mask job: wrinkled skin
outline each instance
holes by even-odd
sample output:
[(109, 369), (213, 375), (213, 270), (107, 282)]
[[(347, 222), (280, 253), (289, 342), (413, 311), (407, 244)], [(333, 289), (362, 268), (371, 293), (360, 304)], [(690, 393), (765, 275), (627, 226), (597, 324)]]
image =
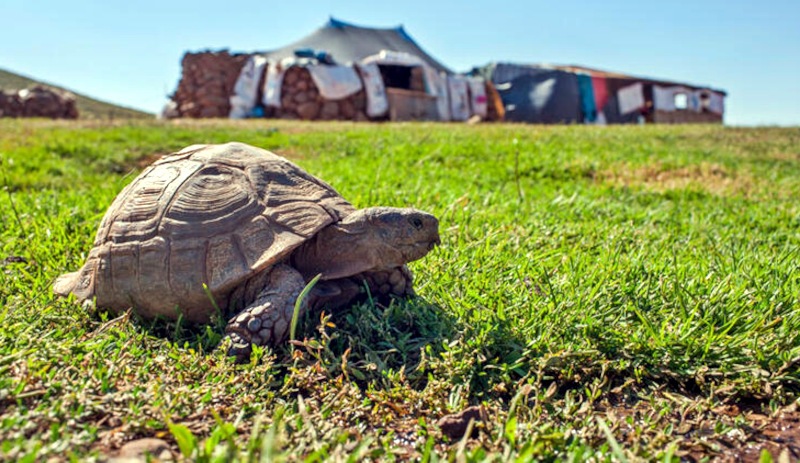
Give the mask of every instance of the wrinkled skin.
[(280, 264), (255, 277), (255, 283), (247, 286), (262, 288), (257, 295), (242, 298), (253, 301), (230, 320), (226, 328), (226, 334), (231, 340), (228, 354), (243, 360), (250, 356), (251, 345), (273, 345), (285, 340), (288, 335), (296, 300), (306, 283), (319, 274), (321, 279), (301, 306), (301, 311), (324, 305), (335, 308), (347, 305), (361, 293), (365, 283), (372, 294), (405, 296), (413, 294), (411, 275), (405, 264), (421, 258), (440, 243), (437, 218), (429, 214), (412, 209), (379, 207), (358, 210), (342, 221), (327, 227), (297, 249), (288, 260), (291, 265)]

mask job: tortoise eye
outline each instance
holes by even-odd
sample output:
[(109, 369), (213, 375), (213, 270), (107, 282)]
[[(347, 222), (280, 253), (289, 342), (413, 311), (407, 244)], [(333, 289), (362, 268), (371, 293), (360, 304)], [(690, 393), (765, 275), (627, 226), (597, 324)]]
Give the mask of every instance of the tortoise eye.
[(410, 221), (413, 226), (417, 229), (422, 229), (423, 225), (422, 219), (415, 217), (410, 220)]

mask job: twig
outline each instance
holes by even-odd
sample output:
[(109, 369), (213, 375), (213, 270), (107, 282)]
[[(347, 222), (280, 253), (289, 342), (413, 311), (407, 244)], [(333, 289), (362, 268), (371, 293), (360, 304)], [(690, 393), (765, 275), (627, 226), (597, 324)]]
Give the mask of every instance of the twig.
[(12, 211), (12, 212), (17, 223), (22, 232), (22, 237), (27, 236), (27, 232), (21, 220), (11, 193), (9, 186), (7, 177), (5, 172), (5, 168), (4, 159), (0, 156), (0, 173), (2, 173), (3, 181), (3, 188), (6, 192), (8, 196)]
[(514, 156), (514, 174), (515, 180), (518, 196), (518, 200), (520, 204), (524, 202), (524, 194), (522, 190), (519, 171), (519, 148), (517, 147), (518, 141), (516, 138), (512, 141), (515, 147)]

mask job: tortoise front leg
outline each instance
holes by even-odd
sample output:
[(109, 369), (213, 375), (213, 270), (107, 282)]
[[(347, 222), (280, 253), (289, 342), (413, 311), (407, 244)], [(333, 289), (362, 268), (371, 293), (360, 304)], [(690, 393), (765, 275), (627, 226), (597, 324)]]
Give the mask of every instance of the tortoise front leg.
[(380, 271), (370, 271), (360, 274), (355, 278), (360, 278), (367, 283), (370, 291), (373, 296), (380, 298), (392, 295), (402, 297), (408, 297), (414, 295), (413, 286), (412, 288), (413, 278), (411, 272), (406, 265), (402, 266)]
[[(252, 303), (228, 321), (225, 332), (232, 342), (227, 352), (229, 356), (235, 356), (239, 362), (248, 360), (253, 345), (266, 346), (274, 346), (285, 340), (288, 335), (295, 303), (305, 284), (301, 274), (287, 265), (280, 264), (272, 268), (264, 281), (264, 285)], [(301, 314), (308, 308), (309, 303), (305, 300), (301, 307)]]

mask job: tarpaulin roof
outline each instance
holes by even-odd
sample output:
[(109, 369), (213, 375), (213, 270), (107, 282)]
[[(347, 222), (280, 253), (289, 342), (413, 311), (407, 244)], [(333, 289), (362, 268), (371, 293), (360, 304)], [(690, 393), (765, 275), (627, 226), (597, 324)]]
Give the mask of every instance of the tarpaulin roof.
[(295, 56), (295, 50), (306, 49), (311, 49), (328, 52), (338, 62), (358, 61), (368, 56), (376, 54), (383, 50), (405, 52), (419, 57), (432, 67), (445, 73), (452, 74), (451, 70), (426, 53), (408, 34), (402, 26), (385, 29), (361, 27), (331, 18), (326, 24), (300, 40), (278, 49), (265, 52), (264, 55), (271, 59), (278, 59)]

